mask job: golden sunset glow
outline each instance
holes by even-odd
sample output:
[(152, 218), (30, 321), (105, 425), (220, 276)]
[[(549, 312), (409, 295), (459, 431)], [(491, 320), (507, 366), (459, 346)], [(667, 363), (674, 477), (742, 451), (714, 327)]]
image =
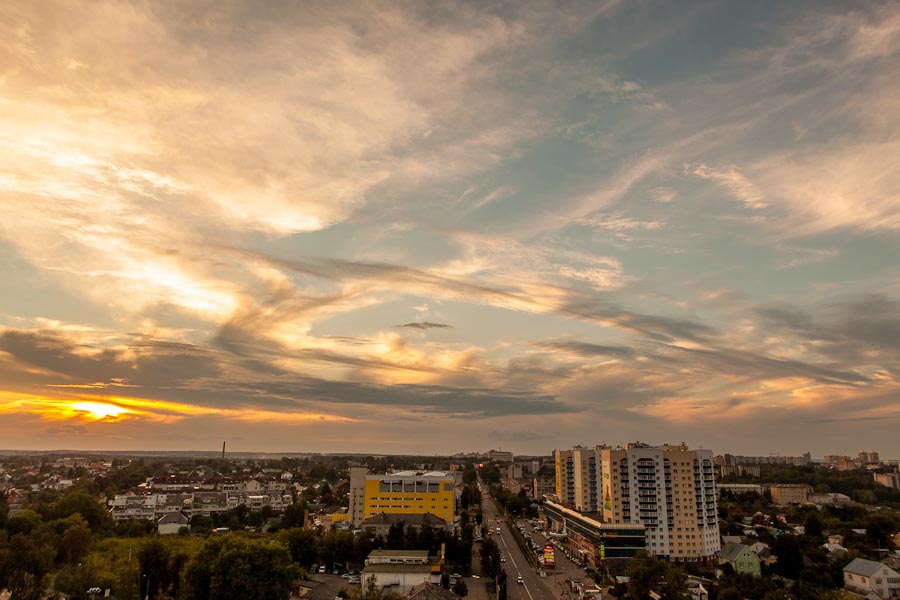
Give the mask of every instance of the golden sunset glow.
[(600, 438), (610, 443), (673, 441), (716, 447), (731, 444), (739, 431), (765, 430), (735, 453), (855, 452), (860, 437), (900, 453), (894, 418), (900, 386), (900, 108), (900, 12), (892, 2), (777, 4), (760, 11), (739, 2), (692, 2), (682, 18), (671, 18), (662, 1), (463, 3), (436, 14), (417, 3), (303, 3), (218, 0), (212, 13), (204, 3), (2, 1), (0, 12), (0, 447), (209, 448), (228, 438), (250, 450), (373, 451), (369, 439), (409, 453), (498, 447), (529, 454)]
[(93, 401), (80, 401), (74, 402), (70, 405), (72, 410), (82, 413), (88, 418), (95, 420), (109, 420), (114, 421), (125, 415), (136, 414), (133, 411), (117, 405)]
[(92, 400), (71, 400), (42, 397), (26, 397), (0, 393), (0, 400), (5, 400), (0, 406), (0, 414), (34, 414), (51, 421), (95, 422), (114, 422), (135, 419), (150, 423), (174, 423), (191, 416), (214, 416), (233, 421), (304, 424), (318, 422), (354, 422), (352, 418), (342, 416), (308, 412), (281, 412), (248, 408), (223, 409), (156, 400), (122, 397), (110, 398), (106, 401)]

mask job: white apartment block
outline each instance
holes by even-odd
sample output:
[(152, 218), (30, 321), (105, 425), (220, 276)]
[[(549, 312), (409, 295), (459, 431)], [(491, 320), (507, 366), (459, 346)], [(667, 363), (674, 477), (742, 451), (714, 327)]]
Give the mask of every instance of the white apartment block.
[(209, 487), (205, 485), (198, 491), (158, 493), (135, 493), (117, 494), (108, 504), (110, 514), (117, 523), (137, 519), (158, 521), (164, 515), (174, 512), (181, 512), (190, 517), (195, 515), (206, 516), (231, 510), (242, 504), (246, 506), (253, 512), (261, 511), (265, 506), (269, 506), (275, 513), (280, 513), (294, 501), (285, 483), (273, 483), (250, 480), (242, 482), (224, 482), (213, 485), (216, 491), (209, 491)]
[(715, 478), (712, 452), (708, 450), (689, 450), (685, 445), (654, 447), (642, 444), (630, 444), (624, 448), (602, 449), (602, 520), (608, 523), (641, 523), (647, 531), (647, 550), (652, 554), (679, 562), (714, 561), (720, 548)]

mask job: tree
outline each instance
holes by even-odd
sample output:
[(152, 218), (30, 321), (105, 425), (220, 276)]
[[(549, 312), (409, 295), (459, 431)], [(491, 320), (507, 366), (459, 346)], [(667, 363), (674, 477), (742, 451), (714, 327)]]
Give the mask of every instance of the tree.
[(483, 541), (480, 551), (482, 574), (490, 578), (496, 578), (500, 567), (500, 553), (499, 548), (494, 540), (489, 537)]
[(398, 521), (390, 526), (386, 542), (387, 549), (397, 550), (398, 549), (403, 549), (405, 540), (404, 529), (405, 521)]
[(100, 572), (88, 565), (76, 565), (78, 566), (65, 567), (56, 574), (53, 581), (54, 590), (65, 595), (70, 600), (89, 600), (86, 590), (93, 587), (99, 587), (103, 589), (116, 589), (115, 579), (111, 574)]
[(300, 501), (286, 507), (281, 518), (281, 527), (286, 529), (296, 527), (303, 527), (305, 524), (304, 520), (306, 508), (306, 501)]
[(376, 575), (371, 575), (366, 579), (362, 595), (363, 600), (381, 600), (381, 595), (379, 588), (378, 590)]
[(795, 580), (803, 567), (803, 559), (799, 543), (797, 537), (791, 534), (783, 534), (777, 538), (772, 546), (772, 551), (778, 559), (773, 568), (778, 574)]
[(41, 515), (34, 511), (26, 508), (7, 520), (6, 529), (11, 537), (17, 534), (23, 534), (28, 535), (42, 523), (43, 519)]
[(73, 565), (81, 562), (84, 556), (86, 556), (90, 549), (92, 541), (92, 533), (86, 522), (69, 527), (64, 531), (60, 539), (57, 557), (59, 563)]
[(464, 486), (460, 496), (460, 507), (464, 510), (468, 509), (470, 504), (472, 503), (472, 489), (467, 485)]
[(643, 598), (648, 597), (650, 592), (664, 576), (665, 568), (656, 558), (643, 551), (638, 551), (630, 562), (627, 569), (627, 574), (629, 578), (628, 589), (629, 596), (633, 598)]
[(137, 556), (141, 574), (141, 599), (155, 600), (161, 590), (166, 592), (171, 581), (170, 572), (170, 554), (167, 547), (157, 539), (153, 539), (143, 545), (138, 552)]
[(412, 525), (408, 525), (405, 530), (404, 545), (404, 549), (417, 549), (419, 546), (419, 538), (418, 529)]
[(817, 513), (811, 513), (806, 517), (804, 525), (805, 529), (805, 535), (818, 538), (822, 535), (822, 523)]
[(54, 547), (44, 544), (36, 543), (32, 537), (19, 533), (9, 539), (8, 547), (0, 551), (0, 587), (7, 587), (15, 600), (37, 600), (43, 596), (47, 586), (45, 579), (51, 570), (56, 552)]
[(627, 572), (630, 579), (628, 586), (628, 593), (631, 598), (647, 598), (651, 591), (656, 591), (665, 600), (678, 600), (687, 596), (686, 575), (682, 569), (670, 563), (665, 563), (643, 551), (639, 551), (628, 566)]
[(292, 561), (305, 568), (309, 569), (312, 564), (317, 560), (317, 539), (314, 531), (304, 529), (294, 528), (280, 531), (278, 538), (287, 548)]
[(112, 524), (105, 506), (96, 498), (82, 489), (73, 489), (57, 502), (51, 506), (50, 516), (57, 519), (69, 517), (77, 513), (81, 515), (87, 522), (92, 531), (97, 531)]
[(457, 595), (461, 597), (467, 596), (468, 592), (467, 586), (465, 582), (460, 578), (454, 586), (453, 585), (452, 591)]
[(186, 573), (185, 600), (288, 600), (292, 581), (299, 573), (292, 567), (289, 553), (283, 546), (274, 541), (242, 538), (231, 533), (208, 540), (197, 556), (191, 563)]

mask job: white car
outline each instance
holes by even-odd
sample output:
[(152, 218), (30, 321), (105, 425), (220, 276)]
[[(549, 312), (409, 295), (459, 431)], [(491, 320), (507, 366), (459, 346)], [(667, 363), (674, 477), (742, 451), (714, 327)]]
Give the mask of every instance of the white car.
[(524, 584), (524, 581), (522, 576), (518, 576), (517, 579), (517, 584)]

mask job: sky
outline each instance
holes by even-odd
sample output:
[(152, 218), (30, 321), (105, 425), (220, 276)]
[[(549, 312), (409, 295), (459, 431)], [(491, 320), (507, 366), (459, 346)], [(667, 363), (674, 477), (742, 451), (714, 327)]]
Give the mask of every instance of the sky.
[(11, 1), (0, 3), (0, 449), (213, 450), (292, 452), (452, 453), (497, 448), (538, 455), (583, 443), (670, 442), (742, 454), (854, 454), (862, 448), (900, 459), (900, 5), (892, 2), (599, 1), (595, 2), (262, 2), (229, 0), (177, 2)]

